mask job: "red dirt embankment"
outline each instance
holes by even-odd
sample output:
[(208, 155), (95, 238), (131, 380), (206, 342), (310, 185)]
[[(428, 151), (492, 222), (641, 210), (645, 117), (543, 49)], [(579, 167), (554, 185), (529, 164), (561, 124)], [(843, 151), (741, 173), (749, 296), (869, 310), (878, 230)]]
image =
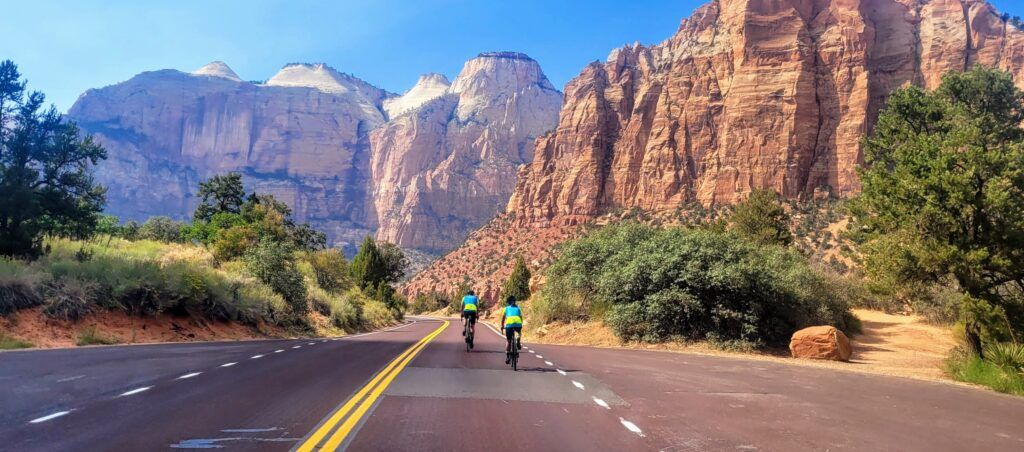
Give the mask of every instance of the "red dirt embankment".
[(42, 313), (42, 307), (19, 311), (6, 318), (0, 317), (0, 333), (7, 337), (30, 343), (37, 348), (75, 347), (80, 337), (91, 335), (112, 343), (126, 344), (133, 343), (178, 342), (221, 340), (241, 340), (283, 336), (284, 332), (278, 329), (265, 326), (255, 328), (236, 323), (205, 321), (190, 317), (178, 317), (167, 314), (151, 317), (137, 317), (118, 311), (98, 311), (77, 322), (67, 322), (50, 319)]

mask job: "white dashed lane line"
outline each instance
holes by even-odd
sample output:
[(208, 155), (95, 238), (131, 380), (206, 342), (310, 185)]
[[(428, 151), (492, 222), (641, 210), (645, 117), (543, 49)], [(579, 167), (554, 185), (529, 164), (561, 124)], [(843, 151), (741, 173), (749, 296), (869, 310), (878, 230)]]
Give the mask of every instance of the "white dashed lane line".
[(259, 354), (253, 356), (249, 359), (258, 359), (263, 357), (265, 355)]
[(535, 356), (539, 359), (543, 359), (543, 356), (538, 354), (538, 355)]
[(134, 395), (148, 390), (152, 388), (154, 386), (147, 386), (145, 387), (138, 388), (131, 390), (130, 390), (119, 395), (119, 397), (122, 397)]
[(277, 349), (279, 350), (275, 350), (274, 353), (281, 353), (285, 351), (282, 349)]
[(292, 349), (297, 349), (301, 348), (301, 345), (295, 345), (297, 346), (293, 346)]
[(572, 382), (574, 386), (581, 390), (585, 390), (585, 386), (577, 381), (573, 380)]
[(642, 437), (645, 436), (640, 428), (635, 425), (635, 424), (620, 417), (620, 423), (629, 430), (634, 433)]
[(68, 382), (83, 378), (87, 375), (79, 375), (77, 376), (69, 377), (60, 379), (55, 382), (59, 383)]
[(316, 344), (314, 342), (310, 342), (306, 344), (309, 345), (311, 346)]
[(197, 376), (201, 374), (203, 372), (194, 372), (192, 373), (186, 374), (178, 377), (177, 380), (180, 380), (192, 378)]
[(68, 414), (73, 410), (68, 410), (66, 411), (62, 411), (54, 413), (41, 417), (29, 421), (30, 424), (35, 424), (48, 421)]
[(564, 370), (560, 369), (556, 369), (556, 370), (559, 374), (563, 376), (567, 376), (567, 374)]
[(610, 409), (610, 406), (602, 399), (595, 397), (592, 396), (593, 401), (598, 405), (604, 408), (609, 409)]
[(220, 367), (224, 368), (233, 366), (237, 364), (237, 362), (230, 362), (228, 363), (222, 364)]
[(553, 366), (553, 363), (549, 361), (545, 361), (545, 364), (548, 366)]

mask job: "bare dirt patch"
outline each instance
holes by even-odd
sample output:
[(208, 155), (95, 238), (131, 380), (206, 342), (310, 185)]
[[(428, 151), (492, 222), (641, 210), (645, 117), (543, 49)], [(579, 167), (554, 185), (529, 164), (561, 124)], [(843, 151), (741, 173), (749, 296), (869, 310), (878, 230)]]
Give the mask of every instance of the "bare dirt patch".
[(119, 311), (99, 311), (77, 322), (56, 321), (42, 314), (42, 308), (18, 311), (7, 318), (0, 317), (0, 332), (9, 337), (28, 342), (39, 348), (74, 347), (81, 335), (92, 333), (108, 341), (121, 344), (141, 343), (225, 340), (241, 340), (285, 336), (284, 330), (265, 326), (256, 328), (236, 323), (205, 321), (190, 317), (177, 317), (166, 314), (154, 317), (135, 317)]

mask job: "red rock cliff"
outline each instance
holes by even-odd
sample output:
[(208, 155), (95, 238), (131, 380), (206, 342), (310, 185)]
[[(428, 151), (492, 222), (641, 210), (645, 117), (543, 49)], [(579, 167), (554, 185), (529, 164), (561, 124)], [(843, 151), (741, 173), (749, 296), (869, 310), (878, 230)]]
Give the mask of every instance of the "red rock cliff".
[(985, 1), (975, 0), (716, 0), (696, 11), (669, 40), (652, 47), (632, 45), (612, 51), (605, 63), (594, 62), (566, 86), (558, 130), (537, 140), (533, 162), (522, 170), (507, 210), (522, 224), (576, 223), (613, 208), (639, 208), (660, 211), (676, 209), (690, 200), (708, 204), (734, 202), (754, 188), (772, 188), (790, 198), (825, 193), (841, 197), (858, 191), (855, 167), (861, 160), (860, 137), (867, 132), (890, 91), (906, 83), (935, 88), (945, 72), (981, 64), (1003, 68), (1024, 76), (1024, 33), (1008, 23)]

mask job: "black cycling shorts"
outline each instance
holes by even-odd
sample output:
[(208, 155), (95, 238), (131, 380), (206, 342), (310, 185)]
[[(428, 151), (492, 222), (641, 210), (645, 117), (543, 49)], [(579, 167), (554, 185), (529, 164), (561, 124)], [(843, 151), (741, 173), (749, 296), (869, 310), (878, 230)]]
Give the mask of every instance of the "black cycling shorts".
[(505, 332), (507, 343), (511, 343), (514, 337), (514, 333), (519, 333), (521, 338), (522, 326), (518, 327), (509, 327), (505, 328)]
[(475, 323), (478, 317), (478, 312), (476, 311), (464, 311), (463, 314), (463, 318), (468, 318), (471, 323)]

